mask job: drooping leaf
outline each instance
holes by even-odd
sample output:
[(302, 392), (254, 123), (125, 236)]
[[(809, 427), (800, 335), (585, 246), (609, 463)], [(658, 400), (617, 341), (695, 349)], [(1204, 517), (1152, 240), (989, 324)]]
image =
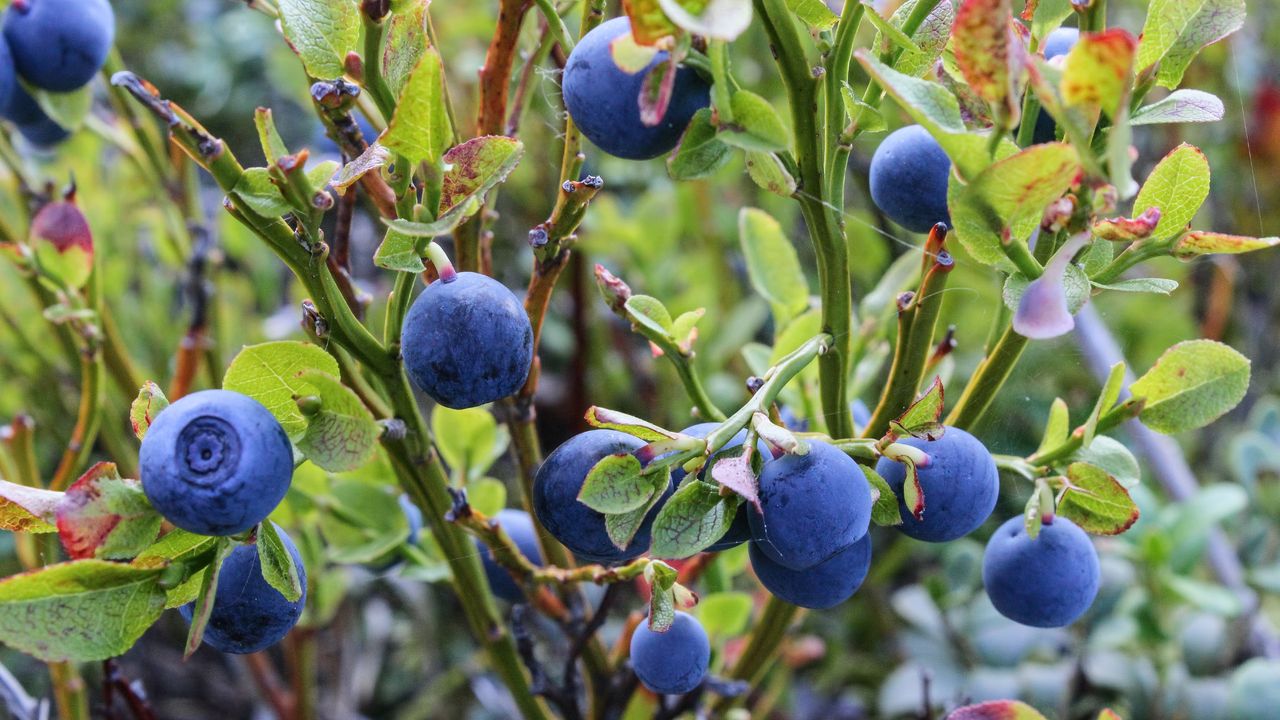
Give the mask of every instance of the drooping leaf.
[(655, 519), (653, 527), (651, 552), (653, 556), (661, 558), (685, 558), (702, 551), (721, 538), (728, 529), (737, 512), (746, 512), (745, 508), (736, 507), (737, 499), (721, 497), (717, 486), (697, 480), (686, 484), (664, 503)]
[(783, 151), (791, 146), (791, 134), (770, 102), (761, 96), (746, 90), (737, 90), (731, 97), (730, 101), (733, 117), (733, 124), (721, 124), (718, 136), (725, 143), (748, 151), (767, 152)]
[(1238, 254), (1280, 246), (1280, 237), (1265, 237), (1261, 238), (1226, 234), (1207, 231), (1191, 231), (1180, 238), (1172, 248), (1173, 254), (1183, 260), (1188, 260), (1202, 255), (1213, 254)]
[(679, 56), (671, 52), (667, 57), (665, 62), (658, 63), (648, 70), (642, 80), (640, 93), (637, 99), (639, 106), (641, 123), (647, 127), (655, 127), (661, 124), (666, 115), (673, 94)]
[(182, 567), (186, 580), (166, 586), (166, 609), (178, 607), (194, 600), (200, 588), (205, 569), (213, 560), (223, 539), (205, 536), (178, 529), (173, 529), (134, 558), (131, 564), (140, 568), (160, 569)]
[(335, 359), (319, 347), (306, 343), (291, 341), (278, 341), (244, 347), (232, 361), (223, 379), (223, 388), (244, 394), (263, 404), (282, 425), (291, 438), (298, 438), (306, 431), (307, 422), (293, 398), (304, 393), (306, 382), (299, 376), (302, 371), (315, 370), (337, 377), (339, 369)]
[(201, 643), (215, 604), (219, 578), (223, 563), (227, 557), (237, 545), (226, 538), (218, 538), (213, 560), (201, 575), (199, 588), (193, 600), (192, 615), (184, 648), (183, 660), (187, 660), (197, 650)]
[(377, 142), (372, 142), (358, 157), (342, 166), (341, 170), (332, 180), (332, 186), (339, 191), (345, 191), (361, 179), (364, 175), (387, 165), (391, 160), (390, 154), (387, 149)]
[(603, 514), (622, 514), (647, 506), (654, 493), (664, 490), (668, 481), (664, 473), (645, 474), (638, 458), (630, 453), (620, 453), (606, 456), (596, 463), (588, 473), (578, 495), (578, 501)]
[(1178, 286), (1177, 281), (1164, 278), (1132, 278), (1108, 284), (1092, 283), (1095, 288), (1124, 292), (1139, 293), (1149, 293), (1165, 295), (1171, 294)]
[(1192, 340), (1176, 344), (1163, 354), (1148, 372), (1131, 385), (1131, 393), (1145, 402), (1139, 418), (1147, 425), (1158, 432), (1170, 434), (1201, 427), (1215, 420), (1238, 404), (1247, 391), (1250, 375), (1250, 360), (1230, 347), (1212, 340)]
[(901, 525), (903, 521), (901, 515), (898, 499), (886, 481), (869, 466), (860, 464), (859, 466), (873, 489), (872, 521), (878, 526), (894, 526)]
[(774, 194), (784, 197), (791, 197), (797, 190), (798, 184), (781, 160), (775, 153), (748, 151), (746, 155), (746, 164), (749, 177), (761, 188)]
[(0, 479), (0, 530), (15, 532), (45, 533), (56, 532), (56, 511), (64, 493), (30, 487)]
[(355, 469), (364, 464), (371, 455), (380, 433), (380, 429), (372, 414), (356, 394), (334, 375), (316, 369), (305, 369), (297, 373), (298, 395), (303, 397), (312, 396), (320, 398), (320, 406), (318, 411), (306, 418), (306, 427), (297, 441), (298, 449), (310, 460), (320, 467), (333, 472), (341, 472)]
[(1137, 460), (1125, 445), (1114, 439), (1106, 436), (1097, 436), (1087, 448), (1082, 448), (1071, 455), (1070, 460), (1083, 462), (1100, 468), (1113, 477), (1122, 487), (1129, 489), (1139, 484), (1141, 477), (1141, 470)]
[(668, 171), (671, 178), (677, 180), (692, 180), (705, 178), (713, 174), (721, 168), (732, 158), (733, 152), (732, 148), (717, 137), (717, 131), (711, 121), (711, 108), (703, 108), (696, 113), (684, 133), (677, 149), (667, 162)]
[(653, 442), (668, 439), (675, 439), (678, 434), (655, 425), (639, 418), (617, 411), (592, 405), (586, 413), (585, 418), (588, 424), (595, 428), (612, 429), (624, 432), (649, 442)]
[(303, 590), (298, 570), (291, 554), (285, 546), (274, 523), (267, 521), (260, 524), (257, 529), (257, 540), (256, 545), (262, 574), (267, 583), (292, 603), (301, 598)]

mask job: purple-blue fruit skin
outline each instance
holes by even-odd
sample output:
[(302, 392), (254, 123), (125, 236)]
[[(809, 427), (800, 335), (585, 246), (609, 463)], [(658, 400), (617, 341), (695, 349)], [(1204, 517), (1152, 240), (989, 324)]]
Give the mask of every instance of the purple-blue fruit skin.
[[(296, 601), (289, 601), (263, 578), (257, 545), (243, 545), (234, 549), (223, 562), (219, 575), (214, 604), (202, 641), (221, 652), (239, 654), (258, 652), (278, 643), (296, 624), (304, 608), (307, 592), (306, 570), (298, 550), (289, 535), (276, 525), (276, 530), (296, 566), (303, 595)], [(194, 602), (179, 607), (179, 612), (189, 623), (194, 611)]]
[[(511, 509), (503, 509), (496, 514), (495, 518), (512, 540), (525, 558), (535, 565), (542, 566), (543, 562), (534, 524), (531, 516), (523, 510)], [(515, 581), (509, 572), (494, 559), (491, 550), (478, 539), (474, 539), (474, 543), (480, 552), (484, 571), (491, 590), (495, 596), (512, 603), (524, 602), (525, 596), (521, 588)]]
[(633, 634), (630, 645), (630, 654), (632, 666), (641, 683), (652, 692), (669, 695), (684, 694), (692, 691), (700, 686), (706, 674), (710, 659), (710, 644), (706, 633), (698, 620), (684, 612), (676, 611), (670, 629), (661, 633), (651, 631), (648, 621), (641, 622)]
[(202, 535), (227, 536), (245, 532), (266, 518), (278, 505), (289, 489), (294, 468), (292, 446), (281, 425), (260, 402), (239, 393), (223, 390), (205, 390), (185, 396), (159, 412), (141, 443), (140, 462), (142, 488), (157, 511), (179, 528)]
[(913, 232), (927, 232), (937, 223), (951, 224), (947, 202), (947, 189), (951, 171), (951, 161), (936, 140), (920, 125), (908, 125), (888, 135), (875, 150), (870, 165), (869, 176), (870, 192), (877, 207), (894, 222)]
[(794, 570), (811, 568), (852, 545), (866, 534), (870, 521), (871, 499), (868, 483), (857, 463), (837, 448), (825, 442), (815, 440), (809, 442), (809, 452), (804, 455), (785, 455), (766, 464), (759, 477), (759, 495), (762, 512), (750, 511), (751, 536), (770, 559)]
[(1016, 516), (1005, 522), (989, 540), (983, 560), (983, 580), (986, 591), (997, 611), (1015, 622), (1034, 627), (1061, 627), (1071, 624), (1088, 610), (1097, 594), (1100, 581), (1100, 567), (1097, 553), (1087, 534), (1071, 521), (1059, 515), (1052, 523), (1043, 525), (1037, 538), (1033, 540), (1026, 533), (1023, 516)]
[(897, 442), (925, 451), (929, 457), (929, 463), (917, 470), (925, 503), (923, 520), (916, 520), (905, 504), (903, 489), (906, 479), (906, 465), (883, 456), (877, 463), (876, 472), (884, 478), (898, 498), (900, 512), (903, 522), (898, 528), (905, 534), (916, 539), (932, 542), (947, 542), (968, 534), (983, 524), (995, 508), (999, 491), (999, 474), (993, 458), (982, 443), (960, 428), (946, 427), (942, 436), (933, 442), (909, 436)]
[(766, 589), (776, 597), (798, 606), (818, 610), (831, 608), (843, 602), (853, 595), (865, 579), (871, 562), (871, 541), (869, 533), (855, 544), (816, 566), (800, 571), (792, 570), (773, 561), (754, 542), (749, 545), (749, 554), (753, 570)]
[(541, 525), (575, 555), (581, 561), (605, 564), (619, 564), (632, 560), (647, 551), (651, 542), (652, 522), (663, 502), (674, 490), (674, 485), (669, 486), (666, 494), (647, 516), (625, 550), (618, 549), (607, 536), (605, 516), (577, 499), (588, 473), (600, 459), (611, 454), (634, 452), (646, 444), (637, 438), (614, 430), (594, 429), (579, 434), (564, 443), (548, 456), (536, 473), (534, 485), (534, 511)]
[(103, 67), (114, 39), (115, 23), (113, 10), (107, 0), (24, 0), (25, 8), (13, 3), (4, 13), (3, 33), (10, 46), (17, 71), (28, 82), (37, 87), (56, 92), (69, 92), (86, 85)]
[(653, 127), (644, 126), (640, 118), (639, 98), (644, 78), (650, 69), (667, 61), (668, 54), (661, 50), (643, 70), (633, 74), (625, 72), (615, 64), (609, 47), (614, 40), (630, 30), (630, 20), (624, 16), (604, 22), (584, 36), (569, 55), (562, 77), (562, 89), (565, 106), (578, 129), (599, 148), (610, 155), (624, 159), (641, 160), (657, 157), (673, 149), (695, 113), (710, 104), (710, 86), (689, 67), (678, 68), (669, 105), (659, 124)]
[(402, 352), (406, 369), (416, 385), (440, 404), (453, 409), (476, 407), (514, 394), (526, 381), (533, 357), (533, 335), (531, 325), (522, 304), (508, 288), (492, 278), (478, 273), (461, 272), (449, 280), (439, 279), (429, 285), (416, 299), (405, 317), (402, 334)]

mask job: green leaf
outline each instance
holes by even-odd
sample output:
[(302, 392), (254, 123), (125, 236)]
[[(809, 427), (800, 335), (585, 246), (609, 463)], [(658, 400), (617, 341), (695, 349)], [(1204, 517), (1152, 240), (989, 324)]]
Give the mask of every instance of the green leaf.
[(895, 425), (907, 434), (916, 435), (923, 432), (935, 432), (941, 421), (944, 403), (944, 390), (940, 377), (935, 377), (929, 388), (904, 411), (895, 421)]
[(318, 79), (331, 79), (341, 77), (345, 71), (345, 60), (348, 53), (355, 50), (360, 34), (360, 17), (356, 4), (350, 0), (279, 0), (277, 4), (282, 28), (285, 36), (302, 61), (308, 75)]
[(323, 191), (326, 186), (334, 179), (340, 167), (340, 163), (334, 160), (328, 160), (319, 163), (306, 170), (305, 174), (309, 185), (312, 189), (318, 192)]
[[(917, 56), (922, 54), (921, 49), (901, 29), (879, 14), (873, 4), (866, 2), (862, 2), (866, 9), (864, 17), (874, 25), (878, 31), (876, 45), (887, 51), (891, 51), (892, 47), (896, 46), (902, 53), (902, 57)], [(904, 70), (898, 68), (900, 72)]]
[(271, 218), (278, 217), (290, 212), (291, 206), (285, 200), (277, 187), (272, 181), (267, 168), (247, 168), (240, 176), (231, 192), (235, 199), (241, 202), (258, 215)]
[(664, 38), (678, 34), (680, 29), (669, 20), (659, 5), (658, 0), (631, 0), (621, 6), (630, 19), (635, 42), (648, 46), (654, 45), (658, 41)]
[(1164, 98), (1138, 109), (1130, 119), (1130, 126), (1170, 123), (1194, 123), (1215, 122), (1224, 118), (1224, 107), (1222, 101), (1211, 93), (1190, 89), (1179, 89)]
[(592, 509), (603, 514), (623, 514), (647, 506), (655, 493), (661, 493), (669, 483), (669, 471), (658, 473), (645, 474), (638, 458), (630, 453), (607, 455), (595, 464), (588, 473), (579, 492), (578, 500)]
[(468, 501), (472, 508), (490, 518), (506, 507), (507, 493), (506, 486), (500, 481), (492, 478), (484, 477), (468, 483), (466, 488)]
[(1074, 148), (1064, 143), (1047, 143), (1032, 146), (991, 165), (979, 174), (967, 185), (962, 184), (953, 176), (948, 189), (949, 204), (957, 239), (975, 259), (985, 264), (1009, 271), (1016, 269), (1003, 250), (1003, 242), (1025, 242), (1039, 225), (1047, 207), (1067, 190), (1080, 172), (1080, 162)]
[(809, 301), (809, 288), (795, 249), (776, 220), (765, 211), (754, 208), (743, 208), (738, 215), (739, 236), (751, 284), (757, 292), (774, 306), (776, 322), (784, 326), (789, 320), (805, 310)]
[(620, 549), (624, 549), (628, 547), (651, 510), (662, 498), (662, 492), (653, 492), (649, 502), (641, 507), (625, 513), (617, 514), (609, 514), (605, 516), (606, 532), (613, 544)]
[(1034, 3), (1027, 3), (1022, 18), (1031, 22), (1031, 31), (1033, 36), (1041, 41), (1041, 46), (1051, 31), (1057, 28), (1069, 17), (1074, 13), (1070, 0), (1039, 0)]
[(356, 158), (342, 166), (336, 176), (331, 179), (331, 185), (336, 189), (344, 192), (368, 173), (383, 167), (392, 161), (389, 151), (376, 141), (367, 146), (365, 150)]
[(11, 576), (0, 582), (0, 642), (45, 662), (73, 661), (80, 662), (99, 661), (122, 654), (157, 620), (165, 606), (165, 590), (160, 586), (164, 568), (147, 568), (95, 559), (86, 559), (57, 564)]
[(1083, 34), (1067, 54), (1060, 84), (1065, 105), (1099, 108), (1109, 117), (1116, 118), (1123, 103), (1126, 107), (1133, 74), (1134, 55), (1137, 41), (1131, 34), (1120, 28), (1114, 28), (1103, 32)]
[(1137, 460), (1132, 453), (1125, 445), (1114, 439), (1106, 436), (1097, 436), (1087, 448), (1082, 448), (1073, 453), (1069, 460), (1084, 462), (1100, 468), (1112, 476), (1124, 488), (1129, 489), (1140, 483), (1141, 470)]
[(1132, 278), (1109, 284), (1105, 284), (1093, 282), (1094, 287), (1107, 290), (1135, 293), (1150, 293), (1164, 295), (1168, 295), (1178, 287), (1177, 281), (1163, 278)]
[(725, 591), (711, 593), (701, 598), (697, 610), (697, 616), (707, 634), (717, 638), (728, 638), (738, 636), (746, 630), (753, 605), (751, 595), (744, 592)]
[(673, 180), (693, 180), (709, 177), (721, 168), (732, 158), (733, 149), (717, 137), (717, 131), (711, 120), (711, 108), (702, 108), (694, 115), (682, 137), (679, 146), (667, 162), (668, 173)]
[(1280, 237), (1270, 237), (1260, 238), (1227, 234), (1205, 231), (1191, 231), (1180, 238), (1174, 245), (1172, 249), (1173, 254), (1180, 259), (1187, 260), (1203, 255), (1212, 254), (1238, 254), (1280, 246)]
[(881, 132), (887, 129), (887, 124), (879, 109), (861, 100), (847, 81), (842, 83), (841, 95), (847, 116), (865, 133)]
[(302, 587), (297, 568), (290, 553), (285, 546), (274, 523), (268, 521), (259, 524), (257, 531), (257, 550), (263, 576), (269, 585), (277, 590), (290, 602), (295, 602), (302, 597)]
[(263, 153), (268, 165), (275, 165), (280, 158), (287, 156), (289, 152), (274, 123), (272, 111), (267, 108), (260, 107), (255, 110), (254, 119)]
[(1117, 362), (1112, 367), (1091, 413), (1083, 426), (1082, 447), (1088, 448), (1096, 435), (1098, 422), (1101, 416), (1113, 408), (1118, 400), (1125, 378), (1126, 368), (1124, 362)]
[(1226, 37), (1243, 27), (1246, 16), (1246, 0), (1152, 0), (1149, 5), (1137, 57), (1137, 70), (1143, 71), (1159, 62), (1155, 77), (1158, 84), (1168, 88), (1177, 88), (1186, 69), (1201, 49)]
[(303, 395), (308, 383), (299, 376), (305, 370), (315, 370), (334, 376), (339, 375), (339, 368), (335, 359), (319, 347), (307, 343), (292, 341), (278, 341), (245, 347), (232, 361), (223, 378), (223, 388), (244, 394), (263, 404), (281, 424), (289, 436), (295, 440), (306, 432), (308, 424), (298, 407), (294, 397)]
[(34, 87), (27, 84), (19, 79), (22, 87), (28, 91), (46, 115), (62, 128), (73, 131), (80, 128), (92, 108), (93, 96), (92, 83), (87, 83), (80, 88), (67, 92), (55, 92)]
[(131, 561), (133, 565), (140, 568), (162, 569), (168, 567), (182, 570), (186, 579), (179, 583), (166, 586), (166, 609), (182, 606), (194, 600), (198, 593), (207, 567), (213, 560), (224, 539), (199, 535), (180, 529), (173, 529)]
[(60, 492), (34, 488), (0, 479), (0, 530), (15, 532), (43, 533), (56, 532), (56, 510), (64, 495)]
[(149, 380), (144, 382), (137, 396), (130, 406), (130, 422), (135, 435), (140, 441), (144, 438), (155, 417), (168, 406), (169, 402), (160, 387), (154, 382)]
[(121, 478), (114, 463), (100, 462), (90, 468), (69, 488), (57, 507), (58, 528), (60, 540), (72, 559), (95, 558), (118, 560), (132, 558), (141, 552), (155, 540), (163, 520), (150, 504), (138, 481)]
[(374, 264), (380, 268), (402, 272), (417, 273), (423, 272), (426, 266), (416, 248), (417, 239), (404, 234), (393, 228), (388, 228), (381, 243), (375, 251)]
[(1060, 445), (1066, 441), (1070, 430), (1069, 421), (1069, 409), (1065, 401), (1061, 398), (1055, 398), (1051, 408), (1042, 439), (1036, 453), (1040, 453)]
[(331, 496), (324, 504), (319, 526), (324, 538), (329, 560), (340, 564), (381, 562), (404, 543), (409, 534), (408, 524), (396, 496), (383, 485), (356, 480), (342, 480), (332, 483)]
[(386, 33), (383, 45), (382, 66), (383, 74), (393, 95), (400, 97), (407, 80), (429, 44), (427, 32), (427, 10), (431, 0), (406, 0), (397, 4), (393, 12), (386, 21)]
[(802, 21), (808, 25), (818, 30), (829, 30), (838, 22), (839, 18), (822, 0), (786, 0), (787, 7)]
[(380, 433), (380, 428), (372, 414), (356, 394), (333, 375), (319, 370), (307, 369), (296, 373), (301, 384), (298, 396), (316, 396), (320, 398), (320, 410), (308, 418), (306, 428), (297, 442), (298, 449), (310, 460), (321, 468), (333, 472), (341, 472), (355, 469), (364, 464), (371, 455)]
[(184, 648), (184, 662), (196, 651), (201, 643), (215, 604), (219, 578), (224, 561), (235, 548), (236, 544), (226, 538), (219, 538), (217, 544), (213, 560), (202, 574), (199, 588), (194, 599), (192, 615)]
[(1103, 469), (1083, 462), (1076, 462), (1067, 467), (1066, 486), (1057, 508), (1058, 514), (1071, 520), (1086, 532), (1103, 535), (1115, 535), (1126, 532), (1139, 518), (1139, 508), (1122, 485)]
[(872, 521), (878, 526), (895, 526), (903, 524), (898, 499), (886, 481), (869, 466), (858, 464), (872, 488), (875, 499), (872, 506)]
[(725, 143), (748, 151), (765, 152), (782, 151), (791, 146), (791, 134), (770, 102), (761, 96), (746, 90), (736, 90), (731, 97), (730, 102), (733, 118), (732, 124), (722, 124), (717, 137)]
[[(903, 52), (896, 61), (894, 67), (897, 71), (907, 75), (919, 77), (935, 67), (937, 61), (941, 56), (950, 36), (955, 17), (954, 4), (949, 0), (945, 0), (937, 3), (911, 36), (912, 41), (918, 49), (916, 53)], [(917, 0), (908, 0), (901, 4), (889, 19), (890, 26), (901, 29), (914, 10)]]
[(1250, 376), (1250, 360), (1230, 347), (1212, 340), (1192, 340), (1179, 343), (1166, 351), (1151, 369), (1130, 387), (1133, 396), (1146, 401), (1139, 417), (1145, 424), (1161, 433), (1170, 434), (1201, 427), (1215, 420), (1241, 402), (1247, 390)]
[(411, 162), (425, 162), (431, 165), (437, 164), (449, 146), (452, 132), (444, 102), (444, 72), (440, 57), (434, 49), (427, 48), (406, 81), (393, 117), (380, 143), (392, 151), (405, 157)]
[(648, 442), (652, 442), (677, 438), (678, 434), (655, 425), (644, 420), (621, 412), (592, 405), (588, 410), (585, 416), (587, 423), (594, 428), (612, 429), (621, 431), (639, 438)]
[[(1063, 277), (1063, 285), (1067, 300), (1068, 310), (1072, 315), (1079, 311), (1089, 299), (1091, 291), (1091, 284), (1083, 269), (1075, 264), (1068, 264)], [(1005, 304), (1009, 309), (1016, 312), (1020, 301), (1030, 283), (1024, 275), (1019, 272), (1014, 272), (1007, 277), (1002, 293), (1002, 297)]]
[(490, 412), (482, 408), (456, 410), (437, 405), (432, 409), (431, 424), (437, 448), (448, 466), (463, 479), (476, 477), (488, 470), (494, 455), (494, 448), (499, 443), (497, 422)]
[(776, 154), (748, 151), (746, 155), (746, 165), (749, 177), (762, 189), (783, 197), (791, 197), (796, 191), (798, 186), (796, 181)]
[(752, 3), (748, 0), (658, 0), (658, 4), (669, 19), (676, 25), (693, 34), (717, 40), (734, 40), (749, 27), (752, 16)]
[(719, 492), (719, 486), (695, 480), (684, 485), (666, 502), (658, 513), (653, 524), (651, 553), (654, 557), (667, 558), (687, 558), (705, 549), (720, 539), (728, 529), (735, 515), (742, 508), (735, 508), (736, 498), (722, 498)]
[(671, 338), (673, 321), (668, 310), (660, 300), (651, 296), (638, 294), (630, 297), (626, 300), (624, 306), (627, 316), (638, 331), (662, 338)]
[(454, 206), (435, 220), (428, 222), (416, 222), (401, 218), (393, 219), (383, 219), (384, 224), (402, 235), (412, 238), (433, 238), (449, 233), (479, 209), (480, 203), (478, 198), (471, 196), (459, 204)]
[(1203, 610), (1226, 617), (1237, 617), (1244, 609), (1238, 596), (1231, 590), (1222, 586), (1181, 575), (1170, 574), (1165, 577), (1165, 584), (1168, 590), (1185, 601)]
[(443, 161), (448, 168), (443, 177), (439, 211), (440, 215), (471, 198), (482, 199), (489, 190), (505, 181), (518, 164), (524, 153), (524, 144), (515, 139), (503, 136), (485, 136), (474, 138), (452, 148), (444, 154)]
[(1151, 236), (1155, 238), (1164, 238), (1175, 234), (1187, 227), (1207, 198), (1210, 187), (1210, 170), (1208, 161), (1200, 148), (1184, 143), (1177, 147), (1162, 159), (1151, 172), (1135, 198), (1133, 207), (1136, 212), (1141, 212), (1151, 207), (1158, 207), (1161, 212), (1160, 219)]

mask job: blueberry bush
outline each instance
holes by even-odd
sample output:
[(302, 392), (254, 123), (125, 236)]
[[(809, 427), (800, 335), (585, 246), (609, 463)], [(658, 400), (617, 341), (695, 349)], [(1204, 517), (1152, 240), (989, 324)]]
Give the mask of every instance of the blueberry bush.
[(0, 24), (0, 368), (0, 564), (0, 704), (11, 718), (737, 718), (1185, 718), (1274, 718), (1280, 674), (1280, 399), (1280, 292), (1276, 289), (1280, 171), (1278, 8), (1236, 0), (486, 0), (274, 0), (111, 3), (106, 0), (10, 0)]

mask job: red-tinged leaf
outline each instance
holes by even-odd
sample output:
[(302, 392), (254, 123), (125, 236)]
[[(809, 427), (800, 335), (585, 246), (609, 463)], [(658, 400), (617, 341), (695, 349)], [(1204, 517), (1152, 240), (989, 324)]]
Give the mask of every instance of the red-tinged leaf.
[(56, 509), (64, 493), (35, 488), (0, 480), (0, 530), (15, 532), (25, 532), (44, 533), (56, 531)]
[(997, 117), (1002, 118), (1006, 127), (1011, 126), (1017, 121), (1020, 109), (1015, 87), (1023, 67), (1025, 51), (1013, 28), (1010, 0), (964, 0), (959, 6), (952, 32), (952, 43), (957, 64), (966, 81), (980, 97), (990, 104)]
[(1030, 706), (1022, 702), (1014, 700), (997, 700), (959, 708), (955, 710), (947, 716), (946, 720), (1045, 720), (1044, 716)]
[(908, 458), (898, 458), (905, 466), (907, 470), (903, 490), (903, 501), (911, 515), (919, 522), (923, 522), (925, 509), (925, 496), (919, 478), (918, 471), (914, 462)]
[(667, 111), (672, 95), (676, 73), (676, 54), (669, 54), (667, 62), (657, 64), (647, 72), (642, 83), (638, 99), (642, 124), (648, 127), (655, 127), (661, 123)]
[(1121, 104), (1127, 101), (1138, 40), (1129, 32), (1121, 28), (1114, 28), (1098, 34), (1084, 34), (1067, 55), (1061, 83), (1062, 98), (1067, 105), (1095, 107), (1101, 108), (1108, 116), (1115, 117)]
[(49, 203), (40, 208), (32, 220), (30, 228), (30, 244), (41, 272), (72, 288), (80, 288), (87, 282), (93, 266), (94, 245), (91, 231), (85, 216), (72, 200)]
[(1191, 231), (1176, 242), (1173, 248), (1174, 255), (1182, 259), (1188, 259), (1207, 254), (1237, 254), (1280, 246), (1280, 237), (1268, 237), (1260, 238), (1205, 231)]
[(748, 456), (744, 452), (720, 458), (711, 469), (711, 476), (714, 481), (738, 494), (755, 508), (758, 512), (762, 512), (758, 491), (758, 482), (755, 474), (751, 467)]
[(524, 151), (524, 145), (516, 139), (503, 136), (484, 136), (474, 138), (452, 148), (444, 154), (443, 161), (448, 167), (443, 179), (439, 209), (440, 216), (473, 196), (482, 196), (495, 186), (505, 180), (519, 163)]
[(340, 191), (344, 191), (357, 182), (366, 174), (387, 165), (390, 160), (390, 153), (387, 149), (376, 142), (368, 146), (362, 154), (350, 162), (343, 166), (331, 182), (332, 186)]
[(1057, 508), (1057, 514), (1069, 518), (1088, 533), (1103, 535), (1118, 535), (1129, 529), (1139, 519), (1140, 511), (1125, 488), (1112, 476), (1101, 468), (1084, 462), (1075, 462), (1068, 466), (1065, 480), (1065, 490)]
[(1109, 241), (1128, 242), (1144, 239), (1151, 236), (1158, 224), (1161, 217), (1161, 209), (1154, 206), (1148, 208), (1135, 218), (1127, 218), (1121, 217), (1099, 220), (1092, 227), (1092, 233), (1096, 238)]
[(896, 422), (906, 434), (916, 435), (922, 433), (931, 436), (941, 434), (939, 430), (944, 407), (945, 393), (940, 377), (935, 376), (934, 380), (926, 392), (913, 402), (902, 415), (897, 418)]
[(130, 423), (135, 436), (140, 440), (144, 438), (150, 426), (158, 414), (168, 406), (169, 402), (160, 387), (155, 382), (147, 380), (140, 389), (138, 395), (131, 405), (130, 410)]
[(623, 9), (626, 15), (630, 18), (632, 34), (636, 43), (640, 45), (651, 46), (663, 39), (679, 32), (679, 28), (671, 22), (661, 8), (657, 0), (624, 0)]
[(56, 517), (59, 537), (71, 558), (128, 559), (134, 557), (152, 543), (160, 529), (162, 518), (149, 503), (137, 480), (121, 479), (114, 463), (102, 462), (94, 465), (69, 488), (57, 506)]

